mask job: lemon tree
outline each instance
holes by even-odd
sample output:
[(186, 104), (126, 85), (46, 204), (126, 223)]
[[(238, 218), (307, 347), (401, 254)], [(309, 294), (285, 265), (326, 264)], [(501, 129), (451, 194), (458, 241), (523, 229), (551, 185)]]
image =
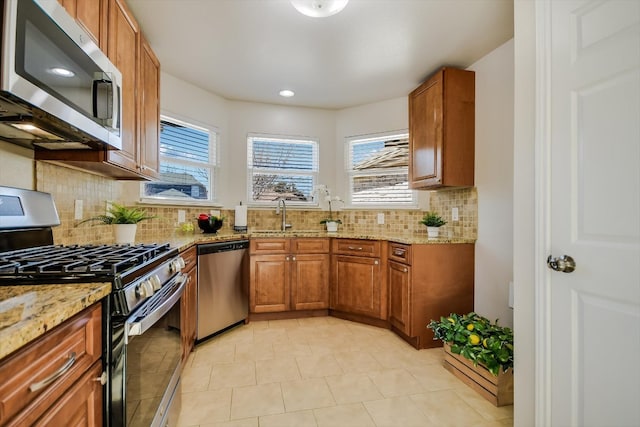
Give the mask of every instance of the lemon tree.
[(450, 344), (452, 352), (460, 355), (472, 361), (475, 366), (479, 363), (485, 366), (493, 375), (497, 376), (501, 368), (505, 371), (513, 368), (513, 333), (510, 328), (498, 326), (497, 322), (491, 323), (488, 319), (472, 312), (464, 315), (452, 314), (447, 317), (441, 317), (440, 321), (433, 320), (426, 326), (434, 331), (434, 339), (439, 339)]

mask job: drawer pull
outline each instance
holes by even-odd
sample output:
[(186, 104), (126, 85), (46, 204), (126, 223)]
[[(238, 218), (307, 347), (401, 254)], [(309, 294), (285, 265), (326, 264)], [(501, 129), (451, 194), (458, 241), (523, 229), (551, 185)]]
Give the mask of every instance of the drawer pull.
[(394, 255), (396, 256), (403, 257), (405, 254), (405, 250), (401, 249), (394, 249)]
[(348, 249), (351, 250), (355, 250), (362, 251), (363, 249), (364, 248), (360, 247), (349, 246)]
[(30, 385), (29, 390), (33, 392), (37, 391), (45, 387), (50, 384), (63, 375), (75, 364), (76, 360), (76, 352), (71, 352), (66, 363), (53, 373), (47, 378), (39, 382), (34, 383)]

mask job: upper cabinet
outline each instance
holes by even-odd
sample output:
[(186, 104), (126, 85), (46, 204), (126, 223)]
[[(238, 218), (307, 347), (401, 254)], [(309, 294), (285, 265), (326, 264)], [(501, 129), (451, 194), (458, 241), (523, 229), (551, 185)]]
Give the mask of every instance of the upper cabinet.
[(469, 187), (474, 185), (475, 119), (475, 72), (450, 68), (442, 68), (409, 95), (409, 146), (410, 150), (409, 173), (410, 187), (416, 189), (434, 189), (444, 187)]
[(111, 61), (122, 72), (122, 150), (35, 150), (35, 159), (57, 163), (81, 169), (101, 175), (123, 180), (146, 180), (159, 178), (159, 166), (160, 64), (149, 44), (140, 32), (139, 26), (124, 0), (58, 0), (65, 8), (92, 36)]

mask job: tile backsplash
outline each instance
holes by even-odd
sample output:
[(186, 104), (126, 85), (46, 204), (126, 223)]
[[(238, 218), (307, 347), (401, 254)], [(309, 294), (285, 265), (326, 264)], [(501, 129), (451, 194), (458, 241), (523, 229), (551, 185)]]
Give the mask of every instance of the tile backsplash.
[[(54, 229), (54, 240), (56, 244), (108, 244), (114, 241), (112, 227), (95, 222), (79, 224), (74, 218), (75, 200), (83, 200), (83, 219), (104, 214), (107, 200), (118, 201), (120, 184), (116, 181), (67, 168), (36, 161), (36, 190), (52, 193), (62, 224)], [(424, 214), (422, 210), (360, 210), (342, 210), (335, 212), (335, 217), (342, 221), (341, 231), (367, 234), (384, 233), (409, 233), (426, 234), (426, 227), (419, 222)], [(430, 195), (430, 210), (435, 211), (448, 222), (441, 230), (444, 236), (453, 237), (477, 238), (477, 192), (475, 188), (432, 191)], [(195, 219), (202, 212), (209, 212), (209, 208), (144, 206), (145, 211), (158, 218), (141, 222), (138, 228), (137, 239), (143, 241), (161, 241), (181, 234), (177, 227), (178, 210), (184, 210), (186, 219), (194, 224), (195, 232), (199, 232)], [(287, 221), (296, 230), (324, 230), (320, 221), (328, 215), (326, 211), (288, 208)], [(248, 209), (248, 220), (249, 230), (279, 230), (281, 217), (275, 214), (275, 202), (273, 209)], [(231, 230), (234, 222), (234, 210), (221, 209), (221, 215), (226, 218), (222, 229)], [(453, 222), (450, 213), (455, 206), (459, 211), (459, 221)], [(384, 214), (384, 224), (378, 225), (378, 213)]]

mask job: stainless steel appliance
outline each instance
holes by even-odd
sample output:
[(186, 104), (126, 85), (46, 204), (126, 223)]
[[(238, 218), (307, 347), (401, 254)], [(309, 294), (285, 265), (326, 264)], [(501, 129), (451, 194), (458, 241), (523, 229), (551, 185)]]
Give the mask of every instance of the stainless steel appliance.
[(238, 323), (245, 321), (248, 315), (249, 299), (248, 286), (249, 282), (248, 269), (248, 240), (198, 245), (198, 288), (197, 341), (202, 341), (212, 335)]
[(181, 349), (180, 331), (170, 326), (170, 318), (179, 307), (187, 277), (181, 273), (184, 262), (176, 249), (167, 244), (54, 246), (51, 227), (60, 223), (50, 194), (0, 186), (0, 240), (3, 246), (0, 250), (0, 286), (24, 284), (72, 283), (103, 281), (111, 282), (113, 290), (111, 296), (104, 301), (104, 368), (108, 375), (105, 391), (104, 426), (163, 426), (179, 412), (179, 385)]
[(83, 149), (96, 148), (121, 149), (121, 74), (86, 33), (56, 0), (0, 0), (0, 9), (3, 13), (1, 32), (0, 127), (0, 139), (27, 146), (48, 149)]

